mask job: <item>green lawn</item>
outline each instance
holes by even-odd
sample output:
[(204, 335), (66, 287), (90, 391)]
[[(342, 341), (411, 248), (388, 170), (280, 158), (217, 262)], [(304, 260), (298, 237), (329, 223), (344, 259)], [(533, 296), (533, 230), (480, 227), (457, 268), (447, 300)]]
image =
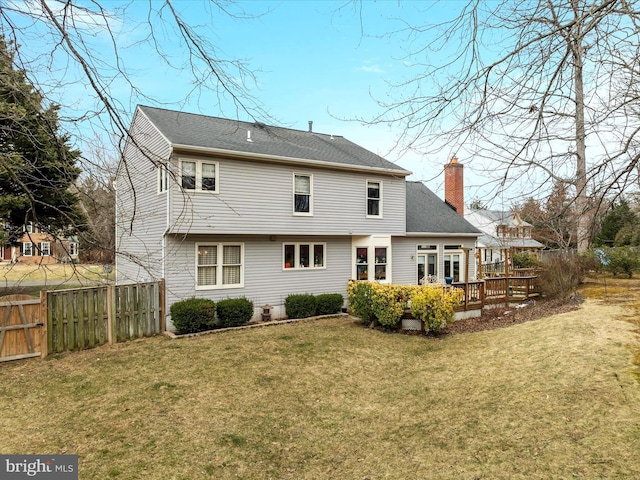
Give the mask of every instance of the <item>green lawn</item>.
[(387, 334), (365, 328), (350, 316), (173, 340), (159, 337), (45, 359), (0, 364), (0, 430), (3, 453), (78, 453), (80, 478), (159, 479), (511, 479), (640, 478), (640, 390), (635, 375), (632, 348), (639, 346), (633, 324), (624, 320), (635, 312), (620, 302), (589, 300), (582, 310), (492, 331), (435, 338)]

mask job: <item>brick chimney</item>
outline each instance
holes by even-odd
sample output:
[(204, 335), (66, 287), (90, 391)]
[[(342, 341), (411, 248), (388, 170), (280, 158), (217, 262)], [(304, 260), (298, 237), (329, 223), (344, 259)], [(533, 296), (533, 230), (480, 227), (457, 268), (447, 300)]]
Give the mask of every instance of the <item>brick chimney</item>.
[(458, 158), (454, 157), (444, 167), (445, 201), (454, 207), (459, 215), (464, 216), (464, 196), (463, 165), (458, 162)]

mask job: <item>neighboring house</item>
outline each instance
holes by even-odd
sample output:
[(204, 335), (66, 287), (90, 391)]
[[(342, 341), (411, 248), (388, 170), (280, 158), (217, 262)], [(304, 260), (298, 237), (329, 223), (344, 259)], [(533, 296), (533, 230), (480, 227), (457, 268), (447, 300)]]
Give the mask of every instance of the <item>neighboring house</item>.
[[(454, 157), (444, 166), (445, 180), (445, 199), (457, 212), (482, 233), (478, 239), (477, 246), (477, 258), (480, 263), (487, 266), (501, 264), (505, 259), (505, 250), (511, 253), (528, 252), (536, 255), (546, 246), (532, 238), (532, 225), (522, 220), (517, 213), (465, 207), (463, 165)], [(484, 268), (483, 272), (491, 271), (491, 269)], [(498, 271), (504, 271), (503, 267)]]
[(419, 182), (405, 182), (410, 172), (339, 136), (315, 133), (311, 130), (301, 131), (142, 106), (136, 109), (116, 181), (116, 278), (118, 283), (165, 279), (167, 307), (177, 301), (194, 296), (216, 300), (243, 296), (253, 301), (257, 319), (264, 304), (271, 304), (276, 317), (284, 316), (284, 299), (294, 293), (343, 293), (344, 297), (349, 279), (415, 284), (422, 280), (450, 276), (461, 281), (475, 278), (474, 249), (479, 232)]
[(75, 262), (78, 258), (78, 248), (79, 246), (77, 237), (57, 238), (52, 234), (44, 232), (36, 225), (30, 223), (24, 226), (22, 235), (10, 244), (0, 246), (0, 258), (2, 261), (17, 262), (33, 264), (49, 264)]
[(511, 254), (521, 252), (528, 252), (538, 256), (539, 251), (545, 248), (543, 244), (532, 238), (532, 225), (522, 220), (517, 213), (489, 210), (466, 209), (465, 218), (484, 233), (478, 239), (482, 263), (487, 264), (505, 261), (504, 251), (508, 249)]

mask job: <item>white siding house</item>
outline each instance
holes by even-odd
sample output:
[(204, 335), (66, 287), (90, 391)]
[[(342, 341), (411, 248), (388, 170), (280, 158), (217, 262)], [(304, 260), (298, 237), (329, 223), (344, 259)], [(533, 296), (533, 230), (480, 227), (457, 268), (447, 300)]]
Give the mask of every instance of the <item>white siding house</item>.
[(355, 278), (398, 283), (416, 283), (429, 273), (429, 261), (438, 263), (432, 270), (437, 277), (454, 276), (464, 282), (464, 275), (476, 276), (472, 261), (468, 267), (462, 258), (473, 251), (479, 232), (420, 183), (406, 181), (409, 172), (341, 137), (148, 107), (140, 105), (135, 112), (128, 141), (117, 175), (117, 247), (116, 276), (118, 284), (165, 278), (167, 307), (179, 300), (193, 296), (216, 300), (243, 296), (253, 301), (257, 318), (263, 305), (271, 304), (276, 317), (284, 317), (284, 298), (293, 293), (341, 293), (346, 296), (347, 281)]

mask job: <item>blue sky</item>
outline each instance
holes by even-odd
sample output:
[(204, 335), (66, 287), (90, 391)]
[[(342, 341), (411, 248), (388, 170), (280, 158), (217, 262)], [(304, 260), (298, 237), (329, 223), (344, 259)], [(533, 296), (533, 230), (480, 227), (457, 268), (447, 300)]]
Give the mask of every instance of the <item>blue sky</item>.
[[(211, 42), (218, 48), (220, 57), (244, 60), (255, 73), (258, 82), (250, 91), (282, 126), (306, 130), (311, 119), (314, 131), (341, 135), (413, 172), (412, 179), (424, 180), (431, 189), (442, 196), (442, 168), (459, 146), (452, 145), (450, 151), (433, 155), (404, 154), (392, 147), (401, 127), (367, 126), (359, 122), (341, 120), (355, 117), (369, 119), (380, 113), (381, 109), (372, 96), (385, 99), (389, 84), (414, 75), (403, 57), (403, 40), (385, 35), (403, 26), (403, 20), (418, 23), (435, 22), (453, 14), (464, 2), (363, 1), (362, 6), (344, 1), (242, 1), (228, 7), (234, 13), (252, 18), (230, 18), (217, 11), (202, 11), (202, 2), (195, 0), (175, 1), (175, 6), (186, 14), (192, 25), (207, 25)], [(118, 52), (132, 76), (135, 86), (155, 100), (142, 99), (121, 79), (115, 78), (110, 89), (126, 113), (132, 114), (137, 102), (216, 116), (233, 117), (237, 113), (227, 104), (217, 105), (217, 98), (210, 93), (192, 97), (186, 103), (182, 101), (193, 87), (189, 73), (169, 69), (155, 57), (148, 45), (142, 44), (136, 24), (146, 19), (147, 2), (134, 3), (106, 0), (102, 5), (115, 11), (123, 5), (128, 5), (127, 15), (119, 26), (115, 21), (118, 44), (128, 46)], [(41, 69), (40, 75), (65, 76), (66, 88), (58, 90), (61, 105), (76, 105), (79, 111), (86, 107), (90, 90), (85, 84), (73, 80), (77, 72), (61, 67), (57, 69)], [(180, 45), (168, 35), (160, 39), (160, 46), (179, 63), (186, 60)], [(109, 52), (109, 38), (97, 34), (92, 47), (108, 64), (115, 59)], [(476, 184), (470, 164), (466, 170), (467, 200), (483, 196)], [(50, 48), (46, 39), (32, 38), (26, 47), (34, 50)], [(242, 121), (251, 119), (241, 112), (238, 116)]]

